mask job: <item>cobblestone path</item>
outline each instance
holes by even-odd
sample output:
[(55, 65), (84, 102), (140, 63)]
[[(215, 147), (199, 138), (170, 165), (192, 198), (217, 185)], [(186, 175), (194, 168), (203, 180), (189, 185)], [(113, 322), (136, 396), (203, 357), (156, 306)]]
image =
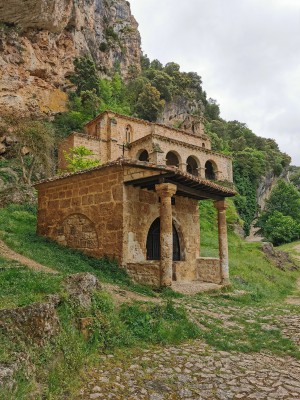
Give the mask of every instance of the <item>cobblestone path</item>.
[(141, 350), (138, 354), (134, 354), (131, 359), (115, 359), (113, 355), (104, 356), (101, 360), (101, 367), (92, 369), (87, 376), (87, 384), (76, 399), (106, 399), (147, 400), (207, 399), (216, 400), (243, 399), (300, 399), (300, 361), (290, 357), (278, 357), (265, 353), (257, 353), (249, 354), (230, 352), (216, 351), (201, 341), (197, 340), (183, 345), (166, 347), (162, 349), (148, 350)]

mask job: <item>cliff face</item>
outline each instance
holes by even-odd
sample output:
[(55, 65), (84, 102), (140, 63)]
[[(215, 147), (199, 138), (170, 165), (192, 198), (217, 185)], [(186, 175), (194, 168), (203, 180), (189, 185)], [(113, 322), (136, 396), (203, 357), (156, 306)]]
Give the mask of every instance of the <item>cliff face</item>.
[(73, 69), (73, 61), (76, 56), (91, 55), (102, 74), (109, 74), (115, 65), (119, 65), (122, 75), (126, 77), (127, 69), (131, 64), (140, 69), (140, 35), (138, 31), (138, 25), (131, 13), (129, 2), (123, 0), (0, 0), (0, 112), (7, 109), (33, 113), (41, 112), (50, 114), (65, 110), (66, 98), (65, 90), (70, 84), (67, 78)]

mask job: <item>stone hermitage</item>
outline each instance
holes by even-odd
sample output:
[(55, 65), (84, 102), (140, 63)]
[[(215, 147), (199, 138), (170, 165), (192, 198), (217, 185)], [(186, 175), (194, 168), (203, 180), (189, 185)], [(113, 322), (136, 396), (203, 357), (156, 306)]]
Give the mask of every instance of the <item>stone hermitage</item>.
[[(209, 282), (225, 285), (229, 284), (229, 272), (225, 198), (234, 196), (231, 158), (211, 150), (210, 139), (203, 132), (203, 124), (191, 125), (192, 129), (184, 131), (107, 111), (86, 124), (84, 133), (72, 132), (59, 146), (59, 168), (63, 170), (67, 167), (63, 152), (82, 144), (93, 152), (93, 157), (102, 161), (100, 166), (75, 173), (57, 176), (38, 182), (35, 186), (38, 191), (38, 234), (52, 239), (63, 245), (78, 249), (95, 257), (108, 257), (116, 259), (135, 281), (155, 286), (171, 286), (175, 282)], [(199, 200), (213, 200), (218, 212), (219, 242), (219, 258), (201, 258)]]

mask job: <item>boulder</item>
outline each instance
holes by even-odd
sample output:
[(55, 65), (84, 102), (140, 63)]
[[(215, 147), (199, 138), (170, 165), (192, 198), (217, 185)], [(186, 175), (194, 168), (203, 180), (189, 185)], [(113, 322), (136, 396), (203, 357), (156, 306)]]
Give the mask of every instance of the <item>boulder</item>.
[(67, 277), (63, 282), (63, 284), (69, 296), (69, 299), (72, 303), (85, 309), (90, 309), (91, 305), (92, 296), (95, 291), (101, 289), (101, 286), (98, 280), (93, 274), (87, 273), (77, 273), (79, 274), (74, 274)]
[(59, 296), (49, 296), (47, 302), (41, 302), (33, 303), (27, 306), (13, 309), (6, 309), (0, 310), (0, 330), (1, 330), (12, 338), (16, 337), (20, 338), (29, 343), (34, 343), (38, 345), (42, 345), (49, 339), (58, 333), (59, 329), (59, 319), (55, 309), (59, 301)]

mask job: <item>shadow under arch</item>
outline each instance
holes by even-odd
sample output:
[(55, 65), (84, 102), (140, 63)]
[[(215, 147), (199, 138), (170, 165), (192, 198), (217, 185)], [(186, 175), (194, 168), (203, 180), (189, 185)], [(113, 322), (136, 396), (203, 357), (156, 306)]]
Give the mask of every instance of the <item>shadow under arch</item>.
[[(160, 219), (158, 216), (152, 223), (150, 227), (147, 236), (146, 247), (147, 257), (146, 255), (147, 260), (161, 260), (160, 251)], [(172, 226), (173, 234), (173, 261), (181, 261), (181, 242), (176, 225), (178, 224), (173, 220)]]

